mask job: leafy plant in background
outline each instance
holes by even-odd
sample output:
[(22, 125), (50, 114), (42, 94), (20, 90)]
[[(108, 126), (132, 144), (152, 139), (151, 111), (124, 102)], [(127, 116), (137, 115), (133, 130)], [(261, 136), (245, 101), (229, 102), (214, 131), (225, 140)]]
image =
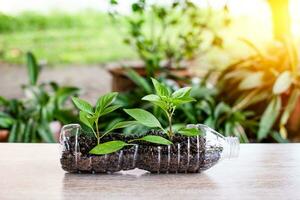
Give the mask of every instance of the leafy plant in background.
[[(275, 42), (266, 52), (262, 51), (250, 43), (250, 46), (254, 48), (256, 55), (252, 56), (233, 65), (224, 71), (220, 77), (219, 87), (221, 88), (221, 95), (225, 101), (233, 105), (234, 109), (237, 110), (251, 109), (255, 111), (257, 115), (261, 114), (257, 139), (259, 141), (266, 138), (271, 135), (278, 141), (284, 141), (287, 137), (286, 124), (298, 101), (300, 93), (299, 83), (300, 79), (299, 67), (299, 58), (294, 43), (290, 40), (286, 40), (282, 42)], [(278, 130), (280, 134), (271, 130), (274, 126)], [(275, 126), (278, 119), (279, 124)], [(264, 109), (263, 113), (259, 112)]]
[(76, 120), (71, 109), (66, 108), (66, 103), (69, 97), (78, 93), (80, 89), (73, 87), (61, 87), (52, 81), (49, 85), (44, 83), (40, 84), (37, 83), (40, 71), (40, 67), (32, 53), (27, 53), (27, 66), (29, 81), (28, 85), (22, 86), (27, 98), (21, 99), (14, 99), (10, 100), (0, 97), (0, 106), (1, 110), (0, 115), (0, 128), (10, 130), (8, 141), (11, 142), (55, 142), (50, 126), (50, 123), (57, 120), (64, 124)]
[(188, 104), (180, 108), (178, 113), (175, 114), (179, 116), (178, 120), (182, 122), (195, 123), (202, 123), (216, 130), (220, 133), (226, 136), (234, 136), (238, 137), (241, 142), (246, 143), (250, 141), (254, 141), (255, 135), (258, 126), (257, 122), (258, 118), (255, 117), (253, 111), (247, 111), (235, 110), (234, 108), (222, 101), (218, 100), (218, 91), (214, 88), (208, 88), (203, 82), (198, 84), (194, 84), (191, 92), (191, 96), (198, 100)]
[[(132, 15), (127, 16), (121, 15), (114, 9), (111, 14), (116, 21), (122, 21), (125, 19), (129, 28), (124, 41), (129, 45), (133, 46), (139, 56), (144, 62), (148, 77), (154, 76), (154, 72), (160, 69), (164, 66), (168, 68), (175, 68), (182, 67), (186, 61), (193, 60), (200, 52), (203, 53), (213, 46), (222, 47), (222, 38), (217, 33), (216, 25), (213, 23), (216, 18), (210, 9), (205, 10), (200, 8), (190, 0), (175, 0), (168, 4), (152, 4), (144, 0), (138, 0), (131, 4), (132, 11)], [(228, 25), (229, 20), (225, 17), (223, 22), (218, 24), (218, 30), (223, 26)], [(110, 3), (115, 6), (118, 2), (114, 0)], [(211, 42), (208, 44), (204, 44), (206, 40)], [(165, 64), (161, 63), (165, 60)], [(117, 19), (119, 15), (121, 18)]]

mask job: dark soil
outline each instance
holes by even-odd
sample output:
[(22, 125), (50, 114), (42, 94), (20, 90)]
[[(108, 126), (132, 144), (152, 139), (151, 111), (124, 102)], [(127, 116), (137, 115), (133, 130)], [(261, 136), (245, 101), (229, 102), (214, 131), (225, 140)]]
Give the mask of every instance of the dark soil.
[[(88, 153), (96, 144), (96, 140), (87, 136), (79, 135), (76, 149), (76, 140), (75, 136), (70, 137), (64, 145), (64, 149), (62, 152), (61, 163), (64, 170), (69, 172), (98, 173), (110, 173), (122, 170), (130, 170), (136, 168), (142, 169), (154, 173), (195, 173), (200, 172), (211, 167), (220, 159), (220, 155), (223, 150), (219, 147), (211, 147), (207, 152), (205, 149), (205, 139), (202, 137), (194, 137), (174, 136), (173, 141), (173, 145), (168, 146), (149, 143), (145, 142), (141, 142), (134, 146), (131, 146), (115, 153), (104, 155), (91, 155)], [(114, 140), (120, 140), (127, 141), (133, 138), (115, 134), (115, 135), (106, 137), (101, 140), (104, 142)], [(163, 136), (163, 134), (159, 131), (150, 131), (149, 134)]]

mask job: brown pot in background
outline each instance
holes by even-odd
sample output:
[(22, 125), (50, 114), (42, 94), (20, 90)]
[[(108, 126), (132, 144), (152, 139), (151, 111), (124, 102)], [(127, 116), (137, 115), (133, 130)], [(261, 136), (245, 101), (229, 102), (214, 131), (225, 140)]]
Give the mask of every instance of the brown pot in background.
[(7, 130), (0, 130), (0, 142), (7, 142), (8, 141), (9, 131)]
[[(121, 92), (127, 91), (136, 87), (134, 83), (126, 76), (126, 73), (128, 69), (132, 69), (133, 70), (143, 77), (146, 77), (146, 69), (143, 67), (129, 67), (131, 68), (125, 67), (127, 68), (121, 67), (116, 67), (118, 68), (109, 69), (109, 71), (112, 76), (112, 91)], [(192, 73), (187, 69), (189, 68), (182, 68), (178, 69), (173, 68), (169, 69), (169, 76), (171, 76), (183, 78), (190, 78), (192, 77)], [(158, 75), (164, 72), (162, 71), (158, 71), (157, 74)], [(179, 80), (175, 82), (178, 82), (180, 85), (183, 82)]]
[(295, 107), (293, 112), (292, 112), (288, 121), (287, 124), (288, 138), (292, 140), (290, 141), (296, 142), (300, 142), (300, 99), (299, 97)]

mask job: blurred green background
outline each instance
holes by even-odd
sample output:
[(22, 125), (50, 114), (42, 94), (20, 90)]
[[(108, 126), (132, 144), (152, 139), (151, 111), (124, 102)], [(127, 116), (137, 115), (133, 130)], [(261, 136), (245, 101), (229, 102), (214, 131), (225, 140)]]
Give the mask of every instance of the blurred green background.
[(69, 14), (61, 12), (52, 12), (48, 14), (43, 14), (35, 12), (25, 12), (14, 16), (10, 15), (0, 14), (0, 48), (1, 50), (0, 57), (4, 62), (9, 63), (20, 64), (24, 62), (24, 54), (26, 51), (33, 50), (39, 58), (44, 59), (51, 65), (60, 64), (80, 64), (103, 63), (116, 60), (121, 60), (127, 58), (136, 58), (134, 52), (122, 42), (122, 37), (114, 26), (111, 25), (111, 20), (107, 14), (102, 13), (90, 10), (92, 11), (84, 11), (77, 13)]

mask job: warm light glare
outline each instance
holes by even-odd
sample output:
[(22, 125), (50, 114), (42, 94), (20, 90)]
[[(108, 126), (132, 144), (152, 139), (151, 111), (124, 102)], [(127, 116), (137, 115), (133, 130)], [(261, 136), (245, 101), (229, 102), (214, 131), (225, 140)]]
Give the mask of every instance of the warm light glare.
[(292, 20), (292, 32), (295, 37), (299, 38), (300, 34), (300, 10), (299, 12), (300, 6), (300, 0), (290, 0), (290, 6), (289, 4), (291, 18)]

